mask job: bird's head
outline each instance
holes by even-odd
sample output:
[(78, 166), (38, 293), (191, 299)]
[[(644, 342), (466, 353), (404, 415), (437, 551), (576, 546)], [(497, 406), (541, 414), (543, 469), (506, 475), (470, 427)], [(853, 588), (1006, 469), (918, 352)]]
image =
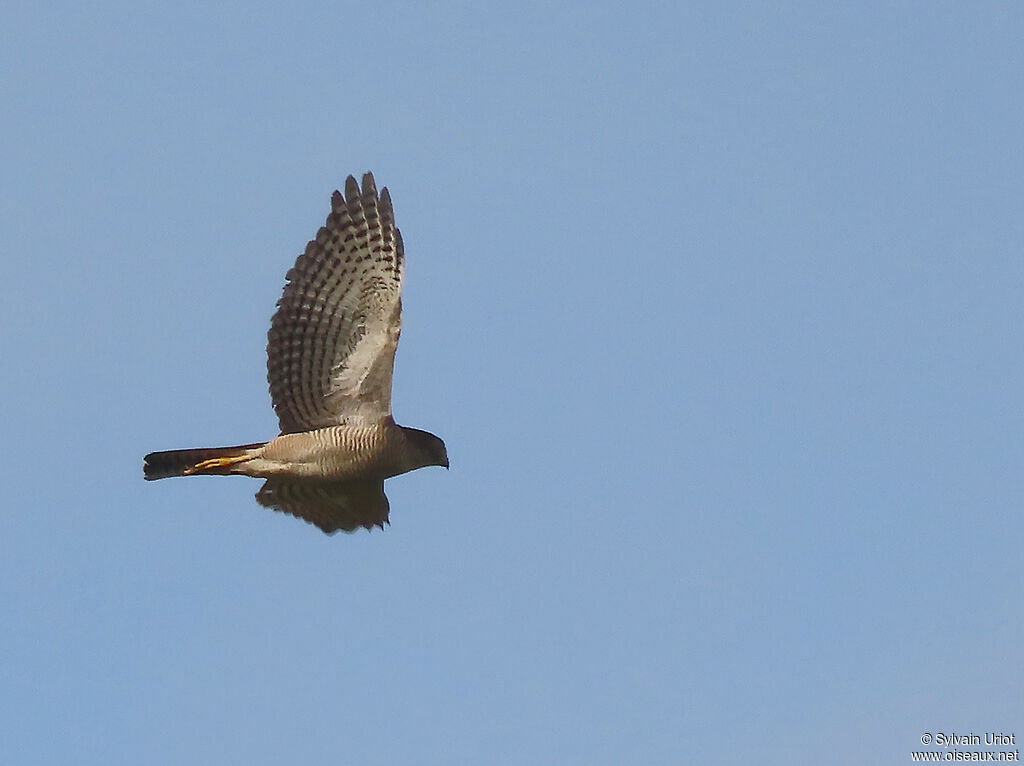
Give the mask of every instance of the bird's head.
[(403, 431), (419, 457), (419, 466), (442, 466), (449, 469), (449, 462), (445, 444), (443, 440), (431, 433), (417, 429), (403, 427)]

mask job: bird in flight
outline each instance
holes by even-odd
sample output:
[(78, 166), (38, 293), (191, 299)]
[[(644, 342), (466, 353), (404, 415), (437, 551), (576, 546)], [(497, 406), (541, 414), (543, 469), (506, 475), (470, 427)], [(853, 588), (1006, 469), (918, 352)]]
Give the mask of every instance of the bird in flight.
[(261, 505), (304, 519), (328, 533), (381, 526), (388, 522), (389, 504), (383, 488), (384, 479), (427, 466), (449, 466), (445, 444), (437, 435), (395, 424), (391, 410), (393, 364), (400, 333), (404, 250), (387, 187), (378, 194), (372, 173), (364, 174), (361, 186), (349, 175), (344, 194), (334, 191), (329, 218), (290, 270), (268, 334), (268, 380), (281, 434), (265, 443), (154, 452), (144, 457), (145, 480), (194, 475), (245, 475), (267, 479), (255, 497)]

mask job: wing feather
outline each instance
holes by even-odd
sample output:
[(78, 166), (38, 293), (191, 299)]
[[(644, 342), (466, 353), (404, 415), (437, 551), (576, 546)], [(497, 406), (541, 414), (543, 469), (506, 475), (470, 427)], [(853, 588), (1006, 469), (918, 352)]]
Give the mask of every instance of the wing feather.
[(390, 196), (386, 188), (378, 195), (372, 174), (364, 174), (361, 188), (352, 175), (346, 181), (344, 195), (336, 191), (332, 197), (332, 209), (325, 223), (287, 274), (286, 284), (268, 334), (268, 377), (272, 399), (283, 433), (306, 431), (331, 425), (375, 423), (389, 416), (394, 355), (400, 335), (402, 281), (404, 273), (404, 253), (400, 233), (396, 227)]
[(255, 496), (260, 505), (295, 516), (315, 525), (329, 535), (339, 530), (351, 532), (360, 528), (371, 529), (375, 526), (383, 528), (388, 521), (389, 505), (381, 480), (330, 481), (281, 477), (267, 480)]

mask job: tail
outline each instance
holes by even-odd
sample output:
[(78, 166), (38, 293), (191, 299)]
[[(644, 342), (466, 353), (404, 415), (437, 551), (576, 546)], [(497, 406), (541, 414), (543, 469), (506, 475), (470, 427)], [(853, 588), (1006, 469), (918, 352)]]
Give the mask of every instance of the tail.
[(226, 447), (175, 450), (150, 453), (144, 457), (144, 476), (147, 481), (177, 476), (196, 475), (225, 475), (233, 473), (232, 466), (250, 459), (255, 456), (265, 443), (257, 443), (245, 445)]

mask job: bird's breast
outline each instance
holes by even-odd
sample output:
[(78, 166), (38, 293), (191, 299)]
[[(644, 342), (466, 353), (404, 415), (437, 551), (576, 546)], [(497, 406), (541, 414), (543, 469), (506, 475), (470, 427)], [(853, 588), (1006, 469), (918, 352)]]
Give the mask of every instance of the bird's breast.
[(360, 478), (377, 475), (384, 477), (398, 474), (401, 452), (400, 435), (396, 426), (375, 425), (371, 426), (333, 426), (306, 432), (280, 435), (266, 445), (260, 457), (276, 467), (273, 473), (333, 479)]

